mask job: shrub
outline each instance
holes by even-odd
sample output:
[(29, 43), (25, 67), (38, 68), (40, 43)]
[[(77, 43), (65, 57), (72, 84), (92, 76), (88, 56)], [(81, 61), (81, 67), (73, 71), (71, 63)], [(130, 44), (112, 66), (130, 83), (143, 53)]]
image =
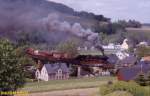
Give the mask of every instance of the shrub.
[(125, 91), (130, 93), (134, 96), (149, 96), (150, 92), (144, 88), (137, 84), (133, 82), (118, 82), (112, 85), (105, 85), (101, 86), (100, 91), (101, 95), (103, 96), (107, 94), (109, 94), (116, 91)]
[(146, 86), (146, 79), (144, 74), (142, 73), (140, 74), (139, 75), (135, 80), (136, 82), (137, 83), (142, 86)]
[(106, 84), (111, 85), (114, 83), (112, 81), (107, 81), (109, 82)]
[(149, 86), (150, 84), (150, 73), (149, 71), (147, 75), (142, 74), (144, 73), (140, 74), (139, 75), (136, 79), (135, 78), (136, 83), (140, 85), (141, 86)]

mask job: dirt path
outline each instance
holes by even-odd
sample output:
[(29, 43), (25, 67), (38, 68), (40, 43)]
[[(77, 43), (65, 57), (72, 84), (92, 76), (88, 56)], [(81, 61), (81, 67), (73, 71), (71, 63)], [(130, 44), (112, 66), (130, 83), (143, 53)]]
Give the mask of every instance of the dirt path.
[(48, 92), (38, 93), (34, 93), (28, 95), (30, 96), (97, 96), (97, 95), (99, 91), (99, 89), (97, 88), (87, 88), (83, 89), (73, 89), (69, 90), (55, 91)]

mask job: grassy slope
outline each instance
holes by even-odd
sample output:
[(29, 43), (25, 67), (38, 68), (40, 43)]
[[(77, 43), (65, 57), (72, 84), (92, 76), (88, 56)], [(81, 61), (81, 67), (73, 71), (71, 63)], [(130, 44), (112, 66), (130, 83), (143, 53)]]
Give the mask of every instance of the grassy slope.
[(149, 91), (150, 90), (150, 86), (146, 86), (145, 89)]
[(144, 28), (126, 28), (127, 32), (150, 32), (150, 27), (148, 28), (142, 27)]
[(95, 78), (87, 78), (77, 79), (61, 80), (56, 80), (48, 81), (46, 82), (42, 81), (38, 83), (39, 82), (29, 83), (28, 83), (24, 86), (25, 87), (19, 90), (27, 91), (32, 92), (30, 93), (39, 92), (44, 92), (48, 91), (61, 90), (74, 89), (83, 88), (87, 88), (98, 87), (102, 84), (107, 83), (107, 81), (111, 80), (115, 80), (115, 78), (113, 77), (99, 77)]
[[(150, 41), (150, 27), (142, 27), (142, 28), (127, 28), (127, 34), (129, 37), (139, 41), (139, 38), (141, 38), (142, 40), (144, 40), (144, 41), (146, 40), (147, 41), (148, 40), (148, 43)], [(144, 40), (144, 39), (146, 39)], [(142, 39), (143, 38), (143, 39)]]

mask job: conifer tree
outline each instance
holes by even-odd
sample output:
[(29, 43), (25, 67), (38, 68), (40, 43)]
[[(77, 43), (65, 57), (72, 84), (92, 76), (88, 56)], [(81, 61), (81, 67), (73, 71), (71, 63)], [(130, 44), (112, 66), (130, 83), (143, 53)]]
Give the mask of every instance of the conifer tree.
[(147, 81), (147, 85), (150, 86), (150, 71), (148, 72)]
[(145, 75), (142, 73), (140, 74), (139, 75), (136, 79), (136, 81), (139, 85), (144, 86), (146, 86), (146, 82)]

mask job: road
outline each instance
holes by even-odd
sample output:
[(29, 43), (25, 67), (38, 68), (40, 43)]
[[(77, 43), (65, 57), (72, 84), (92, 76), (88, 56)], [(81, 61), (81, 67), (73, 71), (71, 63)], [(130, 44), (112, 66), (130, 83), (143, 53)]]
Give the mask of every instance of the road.
[(68, 90), (54, 91), (48, 92), (36, 93), (32, 93), (28, 95), (30, 96), (99, 96), (97, 95), (99, 91), (99, 88), (86, 88), (84, 89), (72, 89)]

